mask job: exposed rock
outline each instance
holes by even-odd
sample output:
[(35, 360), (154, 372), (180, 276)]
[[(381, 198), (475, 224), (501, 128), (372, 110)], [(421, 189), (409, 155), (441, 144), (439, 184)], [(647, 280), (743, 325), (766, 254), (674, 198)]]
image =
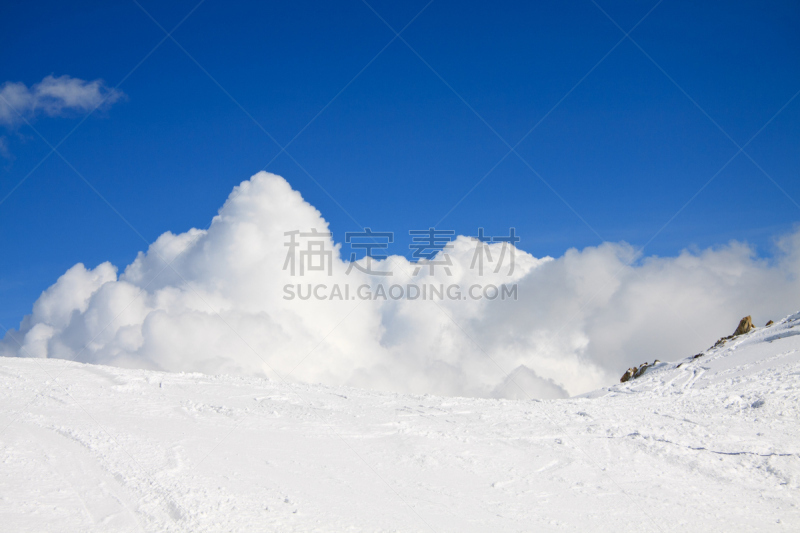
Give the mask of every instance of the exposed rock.
[[(720, 338), (712, 347), (713, 348), (723, 345), (729, 340), (735, 337), (749, 332), (755, 329), (755, 326), (753, 325), (751, 316), (746, 316), (740, 320), (740, 322), (733, 334), (725, 337)], [(770, 320), (769, 326), (772, 322)]]
[[(734, 333), (728, 336), (720, 338), (710, 349), (724, 345), (727, 341), (733, 338), (747, 333), (755, 329), (752, 321), (752, 317), (749, 315), (741, 319)], [(652, 364), (644, 363), (638, 367), (629, 368), (623, 375), (620, 380), (621, 383), (640, 377), (650, 367), (660, 362), (659, 360), (655, 360)], [(692, 356), (692, 359), (696, 359), (705, 355), (705, 351)], [(765, 327), (771, 326), (774, 322), (770, 320)], [(677, 366), (680, 367), (683, 363)]]
[(766, 324), (765, 327), (768, 327), (774, 324), (773, 320), (769, 320)]
[(742, 318), (738, 326), (732, 336), (738, 336), (747, 333), (756, 327), (753, 325), (751, 316), (747, 316)]
[(646, 362), (639, 366), (639, 367), (635, 375), (634, 374), (634, 378), (637, 378), (644, 374), (645, 371), (650, 365)]
[(660, 362), (659, 360), (655, 360), (651, 365), (646, 362), (642, 364), (638, 367), (633, 367), (628, 369), (623, 375), (619, 381), (623, 383), (631, 379), (637, 378), (644, 374), (647, 369), (648, 368)]
[(637, 370), (634, 366), (633, 368), (629, 368), (623, 375), (620, 380), (621, 384), (633, 378), (636, 373)]

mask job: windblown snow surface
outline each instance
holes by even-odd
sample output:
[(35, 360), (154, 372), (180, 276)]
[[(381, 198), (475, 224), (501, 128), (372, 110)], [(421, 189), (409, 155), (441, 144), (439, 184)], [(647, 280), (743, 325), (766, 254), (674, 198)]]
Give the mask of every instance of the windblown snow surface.
[(800, 312), (776, 324), (736, 338), (698, 358), (656, 365), (638, 379), (565, 400), (519, 401), (404, 395), (253, 379), (121, 369), (52, 359), (0, 358), (2, 415), (0, 490), (0, 529), (7, 531), (551, 531), (800, 531), (800, 401)]

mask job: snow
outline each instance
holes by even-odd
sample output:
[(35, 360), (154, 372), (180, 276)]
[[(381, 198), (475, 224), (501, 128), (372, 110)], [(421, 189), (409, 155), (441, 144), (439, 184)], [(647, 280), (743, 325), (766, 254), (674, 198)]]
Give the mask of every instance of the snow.
[(800, 531), (800, 401), (800, 312), (776, 324), (736, 338), (698, 358), (654, 365), (640, 378), (570, 399), (522, 401), (402, 395), (349, 388), (288, 384), (268, 380), (122, 369), (53, 359), (0, 358), (1, 420), (0, 521), (4, 531), (715, 531)]

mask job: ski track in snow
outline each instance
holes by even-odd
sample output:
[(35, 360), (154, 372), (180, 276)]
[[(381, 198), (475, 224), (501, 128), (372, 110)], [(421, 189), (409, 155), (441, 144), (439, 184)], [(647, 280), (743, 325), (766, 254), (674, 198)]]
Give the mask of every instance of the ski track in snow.
[(289, 385), (267, 380), (193, 374), (173, 374), (87, 365), (58, 360), (0, 358), (2, 410), (0, 414), (0, 522), (4, 531), (459, 531), (721, 531), (800, 531), (800, 312), (772, 326), (738, 337), (698, 358), (653, 366), (640, 378), (567, 400), (521, 401), (414, 396), (314, 385)]

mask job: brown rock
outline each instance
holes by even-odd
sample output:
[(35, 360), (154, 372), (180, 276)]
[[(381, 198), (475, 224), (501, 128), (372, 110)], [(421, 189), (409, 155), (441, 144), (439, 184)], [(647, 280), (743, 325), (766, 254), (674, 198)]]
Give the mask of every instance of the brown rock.
[(752, 322), (751, 316), (747, 316), (742, 318), (738, 326), (733, 334), (735, 336), (741, 335), (747, 333), (755, 328)]
[(768, 327), (774, 324), (775, 323), (771, 320), (770, 320), (766, 323), (765, 327)]
[(633, 378), (637, 370), (635, 367), (633, 368), (629, 368), (621, 378), (619, 382), (623, 383)]
[(655, 363), (649, 364), (646, 362), (641, 365), (640, 365), (635, 374), (635, 375), (632, 377), (637, 378), (643, 375), (648, 368), (654, 365), (659, 361), (657, 360), (653, 362)]
[(712, 347), (713, 348), (723, 345), (729, 339), (733, 337), (734, 336), (729, 336), (727, 337), (723, 337), (718, 340)]

